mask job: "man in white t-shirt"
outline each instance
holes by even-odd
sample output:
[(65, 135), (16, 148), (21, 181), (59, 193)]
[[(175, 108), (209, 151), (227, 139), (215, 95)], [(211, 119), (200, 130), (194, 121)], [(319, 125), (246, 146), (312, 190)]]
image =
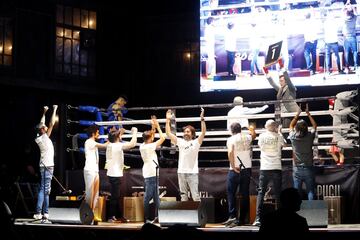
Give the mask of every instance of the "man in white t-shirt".
[(87, 128), (87, 133), (89, 138), (86, 140), (84, 145), (85, 149), (85, 163), (84, 170), (85, 192), (85, 200), (87, 204), (89, 204), (90, 208), (94, 211), (96, 207), (99, 195), (99, 186), (100, 182), (99, 177), (99, 157), (98, 148), (106, 148), (108, 143), (101, 144), (96, 141), (99, 136), (99, 127), (96, 125), (92, 125)]
[[(156, 221), (158, 214), (158, 209), (160, 205), (160, 202), (158, 190), (158, 180), (159, 178), (158, 173), (158, 169), (159, 165), (156, 150), (165, 141), (165, 137), (155, 116), (152, 116), (152, 130), (143, 132), (143, 137), (144, 143), (141, 144), (139, 149), (144, 163), (142, 170), (145, 184), (144, 207), (144, 223), (152, 223)], [(153, 220), (150, 219), (150, 202), (152, 198), (155, 205), (155, 219)], [(160, 138), (155, 142), (154, 141), (155, 130), (157, 130)]]
[[(228, 227), (232, 227), (245, 224), (245, 220), (249, 210), (249, 190), (252, 162), (251, 143), (257, 137), (254, 129), (251, 125), (249, 128), (250, 134), (241, 133), (241, 126), (238, 122), (231, 125), (231, 130), (232, 136), (227, 141), (228, 157), (230, 165), (227, 180), (227, 194), (229, 215), (229, 219), (223, 224)], [(240, 215), (238, 220), (236, 217), (237, 213), (236, 204), (236, 196), (238, 188), (241, 195), (240, 210)]]
[(111, 190), (110, 207), (109, 211), (111, 218), (107, 221), (112, 222), (127, 222), (125, 219), (123, 221), (117, 218), (121, 216), (119, 213), (120, 208), (119, 204), (120, 200), (120, 182), (123, 175), (124, 163), (124, 155), (123, 150), (129, 149), (135, 147), (137, 140), (137, 128), (133, 127), (131, 130), (132, 136), (130, 142), (122, 142), (121, 137), (125, 131), (124, 127), (118, 130), (113, 130), (109, 132), (108, 137), (109, 144), (107, 145), (106, 154), (106, 160), (105, 169), (107, 169), (107, 175), (111, 186)]
[(36, 212), (33, 217), (34, 219), (38, 220), (43, 219), (47, 220), (49, 217), (48, 211), (49, 209), (49, 197), (51, 189), (51, 181), (53, 176), (54, 166), (54, 147), (52, 142), (50, 138), (53, 128), (56, 122), (56, 113), (58, 106), (53, 104), (53, 111), (48, 128), (45, 124), (45, 117), (48, 107), (44, 105), (44, 110), (40, 122), (36, 127), (37, 131), (37, 136), (35, 141), (39, 147), (40, 151), (40, 160), (39, 164), (41, 177), (36, 208)]
[(166, 114), (166, 134), (170, 139), (172, 143), (177, 145), (179, 149), (178, 174), (179, 188), (181, 199), (181, 201), (189, 201), (189, 192), (193, 201), (200, 201), (200, 198), (198, 186), (199, 182), (198, 175), (198, 153), (201, 145), (205, 136), (206, 130), (206, 126), (204, 118), (204, 110), (202, 107), (200, 116), (201, 122), (201, 133), (197, 139), (196, 134), (194, 127), (190, 125), (185, 126), (183, 129), (183, 138), (178, 138), (175, 134), (171, 133), (170, 126), (170, 121), (172, 117), (172, 111), (168, 110)]
[(266, 193), (269, 182), (272, 181), (273, 183), (273, 187), (276, 203), (279, 204), (280, 194), (281, 190), (282, 176), (282, 169), (281, 158), (282, 148), (284, 144), (284, 139), (281, 133), (278, 132), (278, 125), (274, 120), (270, 119), (265, 123), (266, 132), (259, 135), (258, 143), (261, 152), (260, 157), (260, 166), (259, 185), (256, 208), (256, 217), (255, 221), (253, 225), (260, 226), (261, 223), (262, 211), (265, 193)]
[(267, 109), (269, 105), (265, 105), (261, 107), (248, 108), (243, 106), (243, 98), (239, 96), (237, 96), (233, 99), (233, 103), (236, 104), (228, 113), (227, 116), (232, 118), (227, 119), (227, 128), (230, 132), (230, 127), (233, 123), (238, 122), (241, 126), (243, 128), (247, 129), (249, 126), (249, 122), (247, 118), (241, 118), (240, 116), (244, 115), (248, 115), (260, 113)]

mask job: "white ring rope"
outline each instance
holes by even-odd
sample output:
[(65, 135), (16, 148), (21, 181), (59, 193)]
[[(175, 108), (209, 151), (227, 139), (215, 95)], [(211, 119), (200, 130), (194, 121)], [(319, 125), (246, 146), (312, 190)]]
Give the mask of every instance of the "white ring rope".
[[(225, 103), (221, 104), (202, 104), (192, 105), (172, 106), (150, 107), (136, 107), (128, 108), (129, 111), (151, 110), (158, 110), (177, 109), (184, 109), (199, 108), (203, 107), (204, 108), (218, 108), (233, 107), (237, 105), (238, 104), (230, 103)], [(323, 97), (316, 97), (302, 98), (287, 100), (278, 100), (264, 101), (244, 102), (243, 105), (246, 106), (259, 106), (267, 104), (274, 104), (292, 102), (301, 102), (318, 101), (332, 99), (336, 99), (336, 96), (327, 96)]]
[[(275, 118), (276, 113), (271, 113), (267, 114), (255, 114), (249, 115), (227, 116), (216, 116), (204, 117), (205, 121), (221, 121), (231, 119), (247, 118), (248, 119), (266, 119)], [(141, 120), (119, 121), (107, 121), (96, 122), (94, 123), (100, 126), (117, 125), (126, 125), (147, 124), (151, 124), (151, 120), (147, 119), (145, 120)], [(330, 111), (331, 110), (314, 111), (310, 111), (311, 116), (332, 115), (345, 115), (349, 114), (349, 111), (355, 111), (357, 107), (349, 107), (340, 111), (336, 110)], [(185, 117), (181, 118), (175, 118), (176, 122), (197, 122), (201, 120), (200, 117)], [(281, 117), (292, 117), (296, 115), (296, 112), (289, 113), (280, 113)], [(165, 123), (167, 119), (158, 119), (158, 123)], [(300, 116), (306, 116), (306, 113), (301, 113)]]
[[(346, 138), (359, 138), (359, 131), (355, 129), (358, 127), (359, 117), (353, 113), (358, 109), (357, 105), (354, 102), (354, 106), (347, 107), (341, 110), (330, 110), (310, 111), (311, 116), (349, 116), (358, 123), (346, 123), (334, 126), (318, 126), (317, 128), (318, 134), (317, 139), (332, 139), (334, 134), (324, 133), (320, 133), (322, 132), (338, 130), (348, 131), (345, 138), (337, 143), (327, 142), (315, 143), (314, 148), (318, 150), (328, 150), (333, 144), (343, 148), (352, 148), (359, 145), (356, 140)], [(272, 119), (287, 118), (295, 116), (298, 112), (283, 113), (275, 110), (275, 113), (253, 114), (249, 115), (227, 116), (208, 116), (204, 118), (207, 122), (216, 121), (224, 121), (232, 119)], [(216, 108), (233, 107), (239, 104), (229, 103), (227, 104), (208, 104), (196, 105), (174, 106), (152, 107), (140, 107), (130, 108), (127, 110), (152, 110), (183, 109), (198, 108), (202, 107), (207, 108)], [(341, 99), (340, 95), (348, 92), (343, 92), (333, 96), (310, 98), (303, 98), (291, 100), (258, 101), (256, 102), (244, 102), (242, 106), (253, 106), (269, 104), (276, 104), (290, 102), (304, 102), (334, 99)], [(122, 121), (100, 121), (94, 123), (100, 126), (129, 125), (145, 124), (148, 125), (152, 123), (150, 119), (137, 120), (129, 119), (125, 119)], [(204, 141), (211, 142), (221, 142), (226, 141), (231, 134), (229, 130), (218, 130), (214, 131), (207, 131)], [(200, 149), (201, 152), (227, 152), (226, 146), (202, 146)], [(200, 117), (176, 117), (172, 120), (177, 123), (201, 122)], [(126, 130), (122, 138), (127, 139), (132, 138), (131, 130)], [(175, 147), (162, 147), (158, 150), (179, 150)], [(255, 130), (257, 135), (266, 131), (264, 128)], [(253, 144), (252, 151), (260, 151), (259, 147)], [(292, 150), (292, 147), (287, 144), (282, 150)], [(158, 123), (165, 123), (167, 119), (158, 119)], [(289, 128), (282, 129), (282, 133), (289, 133)], [(142, 132), (138, 132), (136, 138), (142, 138)], [(183, 136), (183, 132), (177, 132), (176, 136)], [(299, 116), (307, 116), (306, 112), (302, 112)], [(243, 130), (242, 133), (249, 133), (249, 130)], [(107, 135), (101, 135), (100, 138), (107, 138)], [(159, 134), (155, 134), (155, 138), (159, 138)], [(133, 149), (129, 151), (136, 151), (139, 149)], [(196, 136), (200, 134), (200, 132), (196, 132)], [(224, 136), (222, 137), (211, 137), (213, 136)], [(139, 142), (136, 146), (140, 146)]]

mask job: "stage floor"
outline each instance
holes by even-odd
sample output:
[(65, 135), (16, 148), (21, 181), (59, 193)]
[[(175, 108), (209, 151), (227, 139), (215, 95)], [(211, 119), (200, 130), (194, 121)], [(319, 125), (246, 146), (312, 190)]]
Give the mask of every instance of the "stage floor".
[[(19, 218), (15, 220), (15, 226), (35, 226), (37, 227), (42, 226), (48, 228), (54, 227), (57, 228), (72, 228), (95, 229), (107, 229), (130, 230), (141, 230), (144, 223), (142, 222), (121, 223), (99, 222), (97, 224), (91, 225), (64, 224), (52, 223), (51, 222), (43, 223), (39, 220), (30, 219), (26, 218)], [(204, 231), (213, 232), (258, 232), (259, 228), (255, 226), (250, 225), (246, 225), (238, 226), (231, 228), (226, 227), (220, 223), (210, 223), (212, 224), (207, 224), (202, 228), (197, 228)], [(358, 232), (360, 235), (360, 224), (338, 224), (334, 225), (330, 224), (326, 227), (322, 227), (310, 228), (310, 232)], [(159, 223), (156, 223), (157, 226), (161, 227)]]

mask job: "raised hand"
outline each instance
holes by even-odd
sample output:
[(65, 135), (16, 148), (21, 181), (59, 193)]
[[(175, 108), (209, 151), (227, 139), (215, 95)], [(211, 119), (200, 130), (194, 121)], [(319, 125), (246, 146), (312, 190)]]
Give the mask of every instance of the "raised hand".
[(284, 66), (284, 64), (282, 58), (279, 58), (278, 63), (280, 67), (281, 70)]
[(135, 127), (133, 127), (132, 126), (131, 131), (133, 134), (138, 132), (138, 129)]
[(154, 115), (152, 115), (151, 118), (152, 125), (156, 128), (159, 127), (159, 122), (158, 124), (157, 117)]
[(167, 120), (171, 120), (172, 116), (172, 110), (168, 109), (170, 110), (167, 110), (166, 114), (166, 118)]
[(268, 75), (269, 71), (267, 67), (263, 67), (263, 70), (266, 75), (267, 73)]
[(202, 120), (204, 117), (204, 108), (201, 107), (201, 113), (200, 116)]

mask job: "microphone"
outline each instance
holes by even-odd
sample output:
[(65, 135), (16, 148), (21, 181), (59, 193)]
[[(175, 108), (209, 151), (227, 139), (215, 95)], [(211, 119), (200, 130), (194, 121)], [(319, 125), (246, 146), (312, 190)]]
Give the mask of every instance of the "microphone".
[(72, 192), (72, 190), (68, 189), (70, 190), (65, 190), (61, 193), (64, 194), (71, 194)]

